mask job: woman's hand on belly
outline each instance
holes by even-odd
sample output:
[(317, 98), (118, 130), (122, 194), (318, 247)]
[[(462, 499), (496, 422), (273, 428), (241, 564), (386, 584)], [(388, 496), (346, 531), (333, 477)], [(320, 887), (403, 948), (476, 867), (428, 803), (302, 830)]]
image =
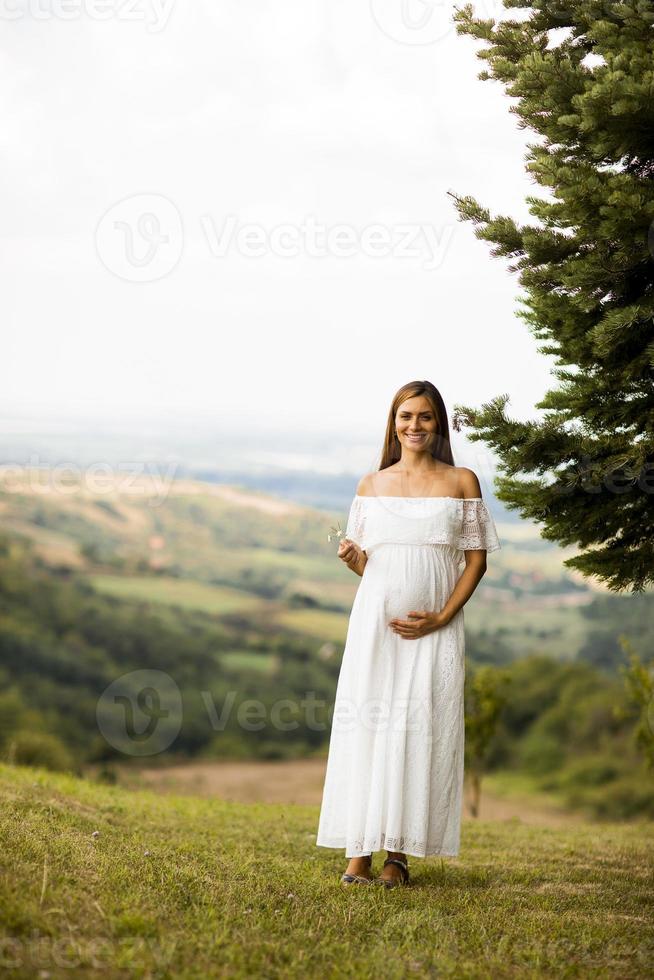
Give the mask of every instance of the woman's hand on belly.
[(408, 619), (404, 620), (398, 618), (390, 620), (389, 626), (394, 633), (406, 639), (417, 639), (436, 631), (446, 625), (450, 621), (438, 611), (418, 610), (411, 610), (407, 615)]

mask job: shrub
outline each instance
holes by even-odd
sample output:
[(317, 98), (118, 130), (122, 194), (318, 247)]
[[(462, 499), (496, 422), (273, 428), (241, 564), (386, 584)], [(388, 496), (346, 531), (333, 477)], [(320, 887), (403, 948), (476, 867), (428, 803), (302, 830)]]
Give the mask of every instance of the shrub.
[(550, 773), (560, 768), (565, 760), (565, 748), (559, 740), (551, 734), (547, 734), (537, 731), (531, 731), (523, 739), (519, 751), (520, 764), (529, 772), (535, 775), (542, 775)]
[(562, 787), (569, 788), (576, 786), (600, 786), (610, 782), (622, 775), (622, 771), (616, 759), (608, 757), (597, 756), (577, 760), (568, 766), (562, 775), (560, 783)]
[(633, 774), (629, 774), (603, 787), (583, 787), (579, 785), (568, 790), (565, 796), (565, 801), (568, 806), (584, 810), (590, 816), (601, 819), (619, 820), (654, 817), (654, 790), (649, 779), (638, 778)]
[(71, 754), (59, 738), (52, 734), (23, 730), (19, 730), (8, 739), (5, 752), (9, 761), (18, 765), (34, 766), (56, 771), (65, 771), (73, 768), (73, 762)]

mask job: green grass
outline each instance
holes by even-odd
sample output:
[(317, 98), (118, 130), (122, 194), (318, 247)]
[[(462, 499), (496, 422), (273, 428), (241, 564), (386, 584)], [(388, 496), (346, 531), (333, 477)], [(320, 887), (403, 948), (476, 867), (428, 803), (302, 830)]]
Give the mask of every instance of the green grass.
[(461, 854), (457, 859), (410, 859), (413, 887), (386, 892), (377, 887), (342, 890), (337, 882), (344, 865), (343, 851), (315, 847), (318, 807), (245, 805), (127, 790), (37, 770), (0, 766), (0, 870), (0, 905), (3, 922), (2, 961), (14, 977), (61, 976), (110, 977), (436, 977), (640, 977), (651, 974), (653, 929), (651, 868), (654, 834), (652, 825), (586, 824), (563, 831), (531, 827), (516, 821), (497, 823), (464, 821)]

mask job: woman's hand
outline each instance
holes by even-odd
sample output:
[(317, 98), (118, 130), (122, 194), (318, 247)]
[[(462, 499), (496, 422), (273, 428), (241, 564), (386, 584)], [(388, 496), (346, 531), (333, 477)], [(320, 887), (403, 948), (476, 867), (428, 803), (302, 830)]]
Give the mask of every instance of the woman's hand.
[(349, 568), (362, 577), (367, 561), (367, 556), (357, 544), (347, 538), (343, 538), (339, 543), (337, 555), (342, 559)]
[(440, 612), (420, 611), (413, 610), (408, 613), (409, 620), (394, 619), (390, 621), (389, 626), (396, 634), (406, 639), (417, 639), (436, 631), (446, 625), (451, 621)]

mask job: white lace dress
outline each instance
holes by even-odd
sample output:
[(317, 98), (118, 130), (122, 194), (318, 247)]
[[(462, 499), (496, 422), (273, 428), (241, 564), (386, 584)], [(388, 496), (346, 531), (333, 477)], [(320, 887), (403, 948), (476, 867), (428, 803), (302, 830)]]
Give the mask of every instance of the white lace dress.
[(464, 608), (446, 626), (419, 639), (405, 639), (387, 626), (392, 618), (407, 619), (410, 610), (441, 610), (462, 573), (466, 550), (494, 551), (500, 547), (495, 525), (483, 498), (423, 497), (356, 497), (352, 502), (345, 534), (367, 552), (368, 560), (352, 606), (336, 695), (316, 845), (345, 849), (346, 858), (391, 849), (421, 858), (430, 855), (456, 856), (459, 852), (464, 760)]

